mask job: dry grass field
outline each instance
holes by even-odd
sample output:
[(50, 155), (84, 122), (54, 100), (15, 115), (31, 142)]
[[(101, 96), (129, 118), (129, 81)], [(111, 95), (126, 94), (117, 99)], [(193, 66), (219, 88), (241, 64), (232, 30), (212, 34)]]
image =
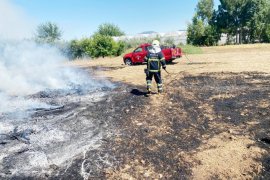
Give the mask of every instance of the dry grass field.
[[(163, 74), (165, 79), (170, 79), (173, 75), (181, 72), (185, 72), (191, 74), (196, 74), (208, 72), (241, 72), (256, 71), (261, 72), (270, 73), (270, 44), (262, 44), (256, 45), (225, 46), (217, 47), (208, 47), (202, 48), (204, 53), (196, 55), (190, 55), (184, 56), (180, 59), (175, 60), (173, 64), (168, 64), (168, 70), (172, 75), (168, 75), (164, 72)], [(138, 85), (145, 85), (144, 65), (138, 65), (129, 67), (125, 66), (123, 62), (122, 57), (117, 57), (115, 58), (111, 58), (97, 59), (89, 61), (88, 60), (80, 61), (76, 61), (69, 63), (69, 64), (84, 68), (93, 67), (100, 71), (97, 71), (98, 75), (112, 79), (114, 81), (119, 81), (131, 84)]]
[(147, 97), (142, 96), (145, 89), (145, 76), (144, 71), (145, 65), (125, 66), (121, 57), (100, 59), (88, 61), (78, 61), (70, 62), (69, 65), (78, 67), (94, 72), (97, 77), (104, 77), (121, 84), (126, 84), (133, 88), (129, 95), (135, 97), (137, 102), (141, 103), (141, 107), (137, 109), (127, 103), (130, 107), (125, 111), (126, 115), (119, 125), (119, 134), (107, 146), (113, 156), (120, 157), (121, 161), (118, 165), (104, 170), (108, 179), (270, 179), (270, 118), (270, 44), (250, 45), (214, 47), (203, 47), (203, 54), (188, 55), (176, 60), (172, 64), (168, 64), (167, 69), (171, 74), (163, 73), (165, 90), (164, 94)]

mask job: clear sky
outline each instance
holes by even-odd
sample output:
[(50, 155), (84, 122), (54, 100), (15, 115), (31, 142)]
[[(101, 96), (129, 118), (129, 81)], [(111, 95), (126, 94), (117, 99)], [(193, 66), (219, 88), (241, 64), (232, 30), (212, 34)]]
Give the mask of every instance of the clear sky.
[[(186, 29), (188, 23), (192, 18), (198, 0), (121, 0), (9, 0), (10, 2), (18, 7), (37, 24), (49, 21), (57, 23), (63, 31), (63, 35), (64, 39), (80, 38), (84, 36), (90, 36), (93, 32), (97, 30), (98, 25), (107, 22), (116, 24), (127, 34), (134, 34), (151, 30), (159, 32), (165, 32)], [(215, 0), (216, 5), (219, 0)]]

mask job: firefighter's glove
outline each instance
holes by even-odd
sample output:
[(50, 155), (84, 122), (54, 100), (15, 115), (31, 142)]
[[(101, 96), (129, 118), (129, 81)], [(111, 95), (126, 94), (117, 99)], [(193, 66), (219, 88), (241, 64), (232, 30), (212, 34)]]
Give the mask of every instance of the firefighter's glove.
[(165, 70), (166, 70), (166, 66), (161, 67)]

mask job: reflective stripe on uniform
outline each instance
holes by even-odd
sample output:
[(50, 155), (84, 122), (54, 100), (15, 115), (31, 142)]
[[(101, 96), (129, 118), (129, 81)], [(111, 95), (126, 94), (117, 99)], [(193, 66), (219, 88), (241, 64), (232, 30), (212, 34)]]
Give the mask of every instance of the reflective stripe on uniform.
[(149, 70), (149, 72), (160, 72), (160, 70)]
[(149, 86), (150, 87), (152, 83), (152, 81), (151, 80), (147, 80), (147, 86)]
[(162, 88), (162, 84), (157, 84), (158, 91), (160, 91), (164, 88)]
[[(149, 72), (160, 72), (160, 62), (159, 61), (161, 60), (157, 59), (150, 59), (152, 58), (148, 59), (148, 66)], [(158, 70), (151, 70), (150, 67), (150, 63), (152, 62), (158, 62)]]

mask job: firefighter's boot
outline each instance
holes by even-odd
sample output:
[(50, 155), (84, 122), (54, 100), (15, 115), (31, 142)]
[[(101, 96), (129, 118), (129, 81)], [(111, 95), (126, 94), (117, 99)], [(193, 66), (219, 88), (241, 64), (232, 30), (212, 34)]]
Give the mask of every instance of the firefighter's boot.
[(157, 86), (158, 90), (158, 92), (160, 95), (163, 91), (163, 89), (162, 84), (158, 84)]
[(150, 94), (151, 94), (151, 82), (152, 84), (151, 80), (147, 80), (147, 93)]
[(151, 88), (147, 88), (147, 94), (151, 94)]

